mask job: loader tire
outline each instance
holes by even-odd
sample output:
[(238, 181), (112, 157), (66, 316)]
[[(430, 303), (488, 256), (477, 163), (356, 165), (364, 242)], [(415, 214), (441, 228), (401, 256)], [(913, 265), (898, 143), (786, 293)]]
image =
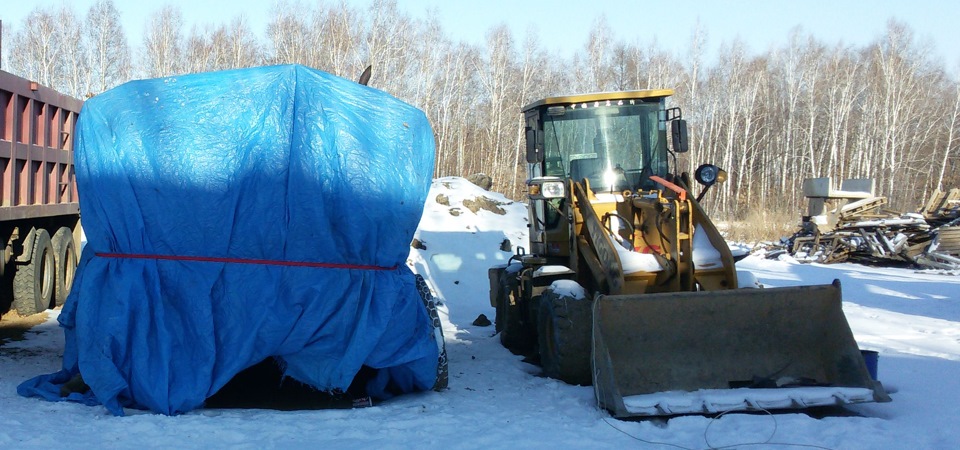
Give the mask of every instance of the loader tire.
[(438, 391), (444, 390), (448, 387), (449, 377), (449, 373), (447, 356), (442, 328), (442, 323), (439, 317), (436, 298), (432, 294), (425, 280), (420, 274), (415, 275), (417, 289), (423, 301), (434, 328), (434, 332), (439, 351), (437, 375), (433, 390)]
[(499, 331), (501, 344), (515, 354), (524, 355), (528, 353), (533, 349), (534, 343), (524, 325), (522, 301), (516, 297), (516, 290), (511, 288), (508, 281), (504, 278), (504, 283), (501, 288), (501, 293), (498, 297), (496, 316), (496, 327)]
[(524, 305), (531, 305), (538, 300), (536, 296), (524, 302), (511, 293), (507, 296), (502, 315), (504, 326), (500, 333), (501, 344), (514, 354), (528, 357), (536, 353), (537, 337), (537, 331), (528, 310)]
[(55, 262), (49, 233), (43, 229), (35, 229), (32, 244), (31, 259), (27, 263), (18, 267), (14, 275), (13, 286), (14, 295), (13, 306), (21, 316), (29, 316), (46, 310), (51, 306), (54, 290)]
[(66, 227), (60, 227), (52, 238), (52, 245), (56, 270), (54, 300), (54, 305), (63, 305), (72, 287), (76, 272), (78, 260), (75, 243), (73, 237), (72, 231)]
[(590, 361), (591, 351), (592, 308), (589, 300), (560, 296), (551, 290), (542, 293), (539, 310), (538, 331), (539, 348), (541, 365), (545, 376), (563, 381), (570, 384), (588, 386), (592, 384)]

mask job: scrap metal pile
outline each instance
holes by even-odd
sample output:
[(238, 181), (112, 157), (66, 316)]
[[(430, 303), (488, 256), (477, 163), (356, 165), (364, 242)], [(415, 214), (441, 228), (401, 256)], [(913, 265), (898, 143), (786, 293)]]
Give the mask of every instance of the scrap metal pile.
[(832, 190), (828, 178), (805, 179), (803, 191), (809, 202), (809, 214), (805, 217), (800, 231), (784, 241), (787, 251), (798, 260), (825, 263), (831, 263), (848, 261), (871, 264), (913, 264), (921, 267), (952, 270), (960, 268), (960, 189), (952, 189), (945, 192), (937, 191), (919, 212), (903, 213), (888, 209), (886, 198), (874, 196), (873, 180), (867, 179), (845, 180), (839, 190)]

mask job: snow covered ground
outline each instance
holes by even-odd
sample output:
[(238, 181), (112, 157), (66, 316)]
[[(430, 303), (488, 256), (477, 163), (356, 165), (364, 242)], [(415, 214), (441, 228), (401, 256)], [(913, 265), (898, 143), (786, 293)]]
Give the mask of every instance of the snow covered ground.
[(480, 313), (494, 320), (488, 297), (487, 267), (506, 262), (512, 253), (499, 250), (505, 238), (520, 246), (526, 241), (526, 211), (524, 205), (484, 191), (457, 177), (435, 180), (417, 237), (425, 248), (411, 250), (409, 265), (427, 278), (444, 304), (441, 311), (450, 365), (449, 390), (408, 395), (368, 408), (345, 410), (286, 411), (243, 409), (199, 410), (173, 418), (129, 409), (126, 417), (113, 417), (104, 408), (18, 397), (15, 386), (29, 377), (58, 370), (64, 341), (54, 311), (22, 341), (0, 345), (0, 449), (57, 448), (348, 448), (707, 448), (955, 449), (960, 441), (960, 319), (960, 276), (843, 264), (824, 266), (750, 256), (738, 268), (752, 270), (764, 284), (770, 287), (827, 283), (838, 277), (843, 285), (845, 312), (861, 348), (880, 351), (879, 376), (894, 400), (890, 403), (849, 406), (852, 415), (815, 418), (803, 413), (753, 414), (730, 413), (715, 419), (697, 416), (645, 421), (618, 421), (596, 407), (592, 388), (572, 386), (540, 376), (539, 368), (523, 362), (500, 345), (492, 327), (471, 325)]

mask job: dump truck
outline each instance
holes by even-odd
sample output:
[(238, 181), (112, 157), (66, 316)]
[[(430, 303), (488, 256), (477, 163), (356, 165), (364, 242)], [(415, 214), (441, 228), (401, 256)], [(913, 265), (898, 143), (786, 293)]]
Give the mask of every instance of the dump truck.
[(78, 261), (78, 244), (80, 240), (79, 207), (73, 162), (74, 132), (82, 101), (8, 72), (0, 71), (0, 175), (2, 179), (0, 186), (0, 312), (14, 309), (21, 315), (31, 315), (63, 303), (71, 288)]
[(599, 405), (618, 417), (719, 413), (734, 410), (773, 410), (891, 400), (878, 381), (873, 381), (841, 308), (840, 282), (817, 286), (753, 289), (756, 279), (736, 270), (734, 255), (700, 203), (710, 186), (724, 181), (727, 173), (711, 163), (700, 166), (693, 175), (704, 188), (695, 196), (688, 173), (675, 173), (677, 153), (687, 152), (687, 127), (680, 108), (665, 106), (673, 90), (644, 90), (551, 97), (523, 107), (528, 172), (529, 245), (519, 247), (509, 263), (489, 269), (491, 307), (496, 308), (496, 329), (504, 346), (539, 363), (545, 375), (574, 384), (593, 385)]

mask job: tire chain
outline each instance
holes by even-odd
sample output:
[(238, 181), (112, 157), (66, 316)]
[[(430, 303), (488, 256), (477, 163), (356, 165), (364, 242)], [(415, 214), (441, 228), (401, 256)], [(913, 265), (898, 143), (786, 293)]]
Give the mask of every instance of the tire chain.
[[(433, 295), (423, 276), (416, 274), (415, 276), (417, 289), (423, 301), (435, 330), (439, 330), (441, 338), (443, 338), (442, 331), (442, 324), (439, 317), (437, 299)], [(439, 355), (436, 381), (433, 390), (440, 391), (447, 388), (448, 384), (448, 364), (445, 344), (441, 343), (439, 347)]]

